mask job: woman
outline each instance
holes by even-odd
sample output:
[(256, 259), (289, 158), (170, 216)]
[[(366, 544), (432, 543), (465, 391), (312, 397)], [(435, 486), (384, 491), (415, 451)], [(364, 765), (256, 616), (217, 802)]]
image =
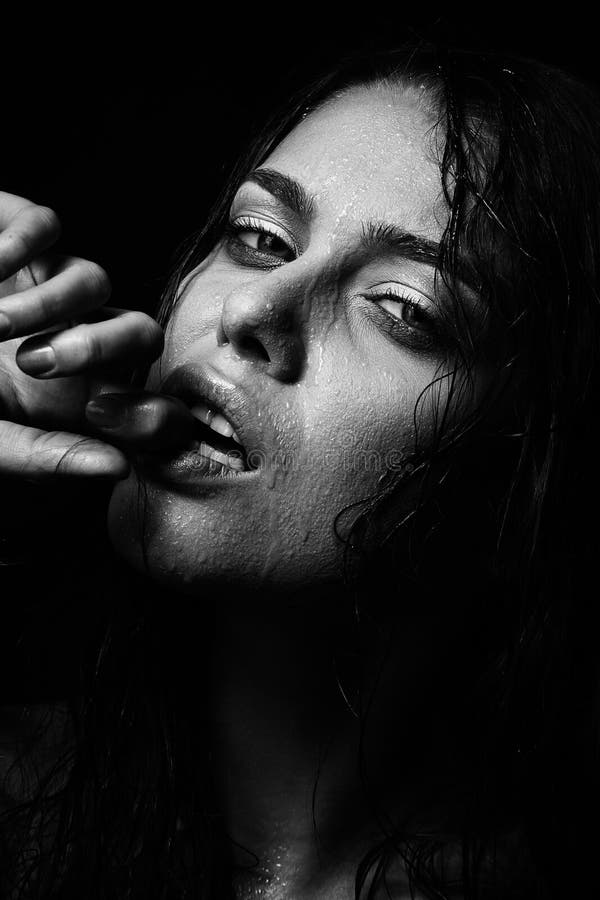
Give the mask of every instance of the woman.
[(185, 249), (159, 312), (157, 324), (144, 315), (106, 309), (107, 281), (93, 264), (42, 256), (57, 234), (55, 216), (6, 194), (0, 256), (6, 286), (4, 300), (2, 472), (14, 478), (113, 478), (107, 525), (113, 547), (138, 576), (115, 561), (97, 593), (98, 620), (88, 629), (79, 682), (55, 712), (29, 728), (29, 751), (7, 770), (4, 858), (8, 896), (163, 897), (554, 897), (593, 886), (595, 830), (582, 825), (597, 801), (595, 612), (586, 592), (597, 541), (586, 514), (596, 503), (594, 400), (598, 383), (599, 146), (597, 100), (589, 90), (553, 68), (497, 55), (420, 48), (350, 61), (324, 77), (267, 128), (232, 177), (206, 228)]

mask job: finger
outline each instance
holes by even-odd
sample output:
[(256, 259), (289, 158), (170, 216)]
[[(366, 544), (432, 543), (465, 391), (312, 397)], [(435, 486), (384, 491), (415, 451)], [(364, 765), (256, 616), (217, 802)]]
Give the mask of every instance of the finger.
[(95, 324), (81, 324), (69, 329), (35, 336), (22, 343), (17, 352), (16, 361), (20, 368), (29, 375), (40, 378), (49, 378), (69, 375), (106, 367), (119, 362), (127, 362), (128, 366), (144, 359), (155, 359), (162, 352), (164, 340), (162, 329), (150, 316), (138, 311), (121, 311), (121, 315)]
[(60, 235), (60, 224), (55, 212), (48, 207), (36, 205), (22, 198), (0, 192), (0, 208), (2, 212), (0, 219), (0, 226), (3, 230), (0, 234), (0, 281), (9, 277), (26, 265), (55, 242)]
[(7, 340), (38, 332), (61, 321), (81, 315), (104, 304), (110, 296), (111, 288), (109, 278), (101, 267), (90, 261), (67, 257), (60, 272), (41, 284), (27, 288), (19, 293), (3, 298), (0, 302), (0, 320), (7, 323), (0, 333), (0, 339)]
[(87, 404), (85, 412), (87, 420), (111, 440), (141, 446), (148, 450), (157, 450), (184, 445), (194, 434), (197, 428), (197, 421), (183, 402), (177, 398), (143, 392), (100, 394)]
[(27, 207), (36, 205), (33, 201), (15, 194), (2, 191), (0, 191), (0, 230), (5, 228), (18, 213), (23, 209)]
[(119, 479), (126, 477), (129, 470), (129, 464), (123, 453), (117, 448), (96, 439), (66, 432), (51, 432), (3, 421), (0, 424), (0, 475), (14, 476), (33, 481), (42, 481), (62, 477), (101, 477)]

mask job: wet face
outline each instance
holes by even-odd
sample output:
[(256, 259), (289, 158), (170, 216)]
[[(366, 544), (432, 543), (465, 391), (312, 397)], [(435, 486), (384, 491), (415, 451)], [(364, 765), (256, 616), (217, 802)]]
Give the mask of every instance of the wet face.
[[(165, 352), (150, 374), (148, 388), (182, 396), (202, 421), (197, 442), (168, 465), (146, 471), (145, 543), (151, 575), (187, 592), (212, 579), (278, 587), (307, 585), (340, 578), (343, 547), (333, 529), (339, 511), (374, 493), (385, 469), (401, 469), (411, 456), (415, 435), (414, 410), (419, 396), (446, 365), (449, 342), (438, 311), (448, 300), (435, 276), (435, 250), (448, 218), (430, 138), (431, 120), (416, 91), (362, 86), (335, 98), (303, 120), (240, 189), (231, 207), (229, 235), (187, 280), (167, 329)], [(115, 547), (135, 564), (142, 567), (137, 475), (117, 485), (110, 505), (109, 528)], [(425, 434), (433, 406), (420, 404), (420, 433)]]

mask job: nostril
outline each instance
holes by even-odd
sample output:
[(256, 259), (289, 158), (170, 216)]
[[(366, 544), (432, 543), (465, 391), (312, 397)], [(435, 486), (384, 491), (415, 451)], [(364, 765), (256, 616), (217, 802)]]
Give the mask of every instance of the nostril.
[(268, 362), (270, 362), (269, 354), (263, 344), (257, 339), (249, 335), (245, 335), (236, 341), (240, 350), (250, 357)]

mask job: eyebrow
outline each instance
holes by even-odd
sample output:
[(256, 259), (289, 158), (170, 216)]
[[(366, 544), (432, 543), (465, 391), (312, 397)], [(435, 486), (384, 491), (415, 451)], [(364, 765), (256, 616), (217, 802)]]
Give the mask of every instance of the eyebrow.
[(396, 225), (371, 221), (364, 224), (361, 244), (365, 250), (372, 252), (378, 250), (398, 252), (403, 256), (416, 262), (421, 262), (431, 266), (437, 267), (439, 263), (441, 246), (436, 242), (410, 232)]
[[(396, 225), (374, 221), (364, 222), (360, 244), (361, 248), (371, 254), (378, 251), (399, 253), (406, 258), (436, 267), (439, 261), (440, 245), (433, 241), (410, 232)], [(286, 206), (302, 219), (309, 220), (314, 216), (316, 201), (298, 181), (274, 169), (260, 168), (247, 175), (246, 181), (257, 184)]]
[(245, 181), (255, 183), (268, 192), (294, 212), (301, 218), (309, 220), (314, 216), (315, 199), (311, 197), (301, 184), (291, 177), (272, 169), (266, 168), (256, 169), (246, 177)]

